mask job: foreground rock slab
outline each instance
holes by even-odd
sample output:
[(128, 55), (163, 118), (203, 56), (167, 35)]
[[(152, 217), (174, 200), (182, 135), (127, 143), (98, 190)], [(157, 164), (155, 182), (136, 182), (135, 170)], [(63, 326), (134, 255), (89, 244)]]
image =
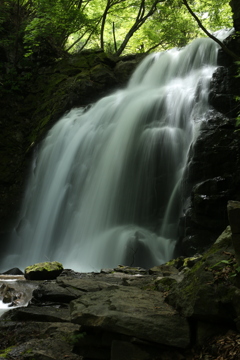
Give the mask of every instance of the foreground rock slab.
[[(232, 336), (235, 349), (233, 353), (239, 354), (240, 308), (240, 274), (232, 242), (232, 232), (228, 226), (211, 248), (201, 256), (187, 259), (177, 259), (163, 265), (147, 270), (122, 266), (115, 269), (106, 269), (99, 273), (78, 273), (65, 269), (56, 280), (34, 282), (36, 286), (31, 303), (26, 307), (11, 309), (0, 318), (0, 358), (20, 360), (76, 360), (200, 360), (204, 351), (211, 355), (208, 359), (214, 358), (214, 336), (225, 336), (224, 343), (230, 341), (228, 336)], [(224, 357), (222, 359), (237, 360), (237, 357)], [(209, 349), (205, 347), (212, 343)]]
[(146, 291), (131, 287), (126, 287), (122, 286), (117, 289), (107, 290), (100, 291), (94, 295), (92, 293), (88, 293), (73, 301), (70, 306), (72, 322), (83, 325), (130, 336), (134, 336), (140, 339), (155, 342), (159, 344), (185, 348), (190, 344), (189, 326), (187, 320), (179, 315), (172, 307), (165, 303), (162, 293), (154, 291)]

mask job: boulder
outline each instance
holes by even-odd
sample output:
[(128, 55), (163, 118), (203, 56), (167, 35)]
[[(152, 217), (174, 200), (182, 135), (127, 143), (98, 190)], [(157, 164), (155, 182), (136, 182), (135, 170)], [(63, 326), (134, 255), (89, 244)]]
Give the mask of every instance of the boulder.
[(3, 273), (5, 275), (24, 275), (22, 271), (18, 268), (12, 268), (8, 270)]
[(55, 262), (50, 262), (38, 263), (34, 265), (29, 266), (25, 268), (24, 275), (27, 280), (50, 280), (54, 279), (60, 275), (63, 270), (63, 266), (61, 263), (54, 261)]
[(200, 336), (199, 343), (203, 340), (204, 329), (208, 328), (208, 333), (217, 334), (223, 330), (230, 327), (235, 328), (235, 324), (238, 324), (240, 317), (240, 283), (236, 266), (235, 253), (232, 244), (230, 227), (228, 226), (212, 247), (203, 255), (202, 259), (195, 264), (192, 269), (187, 272), (182, 282), (173, 284), (166, 299), (169, 304), (179, 311), (182, 315), (190, 320), (190, 322), (195, 323), (196, 331), (196, 336)]

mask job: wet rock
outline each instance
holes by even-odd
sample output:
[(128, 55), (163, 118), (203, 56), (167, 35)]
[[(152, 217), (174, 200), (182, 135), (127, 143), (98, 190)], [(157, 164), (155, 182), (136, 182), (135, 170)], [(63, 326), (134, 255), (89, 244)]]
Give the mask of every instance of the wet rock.
[(14, 288), (13, 288), (6, 284), (2, 284), (0, 287), (0, 299), (1, 299), (3, 303), (11, 303), (12, 300), (14, 295), (14, 290), (15, 292)]
[(209, 102), (216, 110), (221, 112), (224, 113), (230, 113), (232, 108), (232, 102), (234, 101), (234, 97), (229, 92), (228, 73), (229, 71), (227, 67), (219, 66), (216, 70), (213, 75), (211, 80), (209, 98)]
[(239, 197), (240, 179), (240, 154), (239, 137), (235, 129), (235, 121), (226, 120), (226, 117), (218, 113), (210, 111), (206, 121), (200, 128), (199, 135), (195, 143), (190, 152), (189, 161), (185, 174), (184, 181), (185, 196), (188, 198), (185, 205), (183, 215), (180, 221), (179, 231), (181, 239), (180, 254), (187, 256), (191, 256), (206, 250), (216, 239), (228, 224), (227, 207), (227, 202), (232, 199), (236, 199)]
[(122, 265), (118, 265), (118, 267), (113, 269), (115, 270), (113, 271), (119, 272), (126, 273), (126, 274), (139, 275), (147, 274), (148, 272), (149, 271), (145, 269), (140, 267), (126, 266)]
[(34, 285), (21, 280), (17, 281), (9, 281), (7, 282), (3, 280), (0, 280), (0, 299), (4, 304), (8, 304), (9, 307), (16, 306), (23, 306), (27, 305), (30, 300), (32, 296), (32, 292), (34, 288)]
[(73, 286), (68, 285), (67, 287), (66, 282), (64, 287), (52, 282), (47, 282), (39, 285), (38, 288), (33, 291), (33, 300), (38, 302), (40, 301), (46, 303), (46, 302), (63, 303), (68, 303), (73, 300), (80, 296), (84, 293), (83, 291), (79, 290)]
[(135, 57), (132, 59), (127, 60), (127, 57), (123, 57), (122, 60), (117, 63), (114, 69), (114, 73), (120, 84), (126, 84), (126, 83), (130, 78), (133, 72), (139, 63), (142, 59), (144, 55), (143, 56), (139, 56)]

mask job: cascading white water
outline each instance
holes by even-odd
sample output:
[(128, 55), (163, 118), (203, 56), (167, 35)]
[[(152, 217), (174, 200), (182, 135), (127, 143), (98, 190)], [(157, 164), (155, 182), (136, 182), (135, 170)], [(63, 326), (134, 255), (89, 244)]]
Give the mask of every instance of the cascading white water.
[(17, 228), (15, 228), (10, 251), (12, 255), (6, 259), (5, 266), (9, 268), (15, 266), (24, 267), (32, 263), (50, 260), (61, 261), (65, 267), (80, 271), (97, 271), (104, 267), (114, 267), (120, 264), (148, 267), (163, 263), (172, 257), (177, 237), (178, 222), (181, 210), (181, 180), (189, 147), (193, 140), (197, 125), (202, 119), (208, 108), (208, 95), (209, 81), (216, 66), (217, 46), (211, 39), (198, 39), (180, 51), (176, 49), (158, 54), (152, 54), (145, 59), (134, 73), (126, 89), (117, 92), (99, 101), (86, 112), (82, 109), (73, 109), (56, 124), (48, 134), (41, 147), (32, 166), (32, 172)]

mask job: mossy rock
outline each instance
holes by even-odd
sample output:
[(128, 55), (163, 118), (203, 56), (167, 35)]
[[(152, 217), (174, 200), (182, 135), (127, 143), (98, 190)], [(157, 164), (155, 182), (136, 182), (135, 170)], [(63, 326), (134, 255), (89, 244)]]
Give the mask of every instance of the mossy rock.
[(10, 347), (9, 347), (3, 350), (0, 350), (0, 359), (3, 359), (8, 358), (8, 354), (11, 352), (14, 347), (12, 346)]
[(230, 272), (227, 274), (228, 263), (231, 263), (234, 256), (234, 251), (231, 242), (231, 235), (230, 228), (228, 227), (221, 235), (214, 244), (203, 256), (186, 274), (180, 283), (173, 284), (167, 297), (166, 301), (185, 316), (199, 319), (203, 321), (222, 322), (228, 322), (233, 324), (240, 315), (240, 289), (235, 284)]
[(48, 262), (38, 263), (34, 265), (29, 266), (25, 268), (24, 275), (27, 280), (50, 280), (54, 279), (58, 276), (60, 275), (63, 270), (63, 265), (60, 263), (55, 261), (53, 262)]
[(177, 283), (176, 279), (169, 277), (165, 277), (155, 281), (155, 286), (159, 292), (160, 291), (166, 292), (170, 290), (173, 285)]

